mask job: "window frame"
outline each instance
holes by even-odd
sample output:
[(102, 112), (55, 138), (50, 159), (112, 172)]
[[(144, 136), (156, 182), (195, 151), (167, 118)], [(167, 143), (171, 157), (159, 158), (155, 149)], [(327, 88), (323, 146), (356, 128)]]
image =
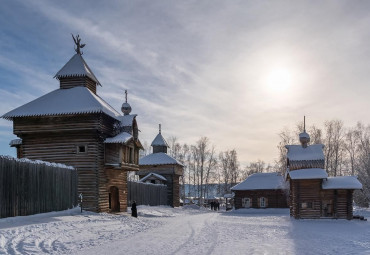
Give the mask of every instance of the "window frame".
[(265, 197), (260, 197), (259, 202), (260, 209), (261, 208), (266, 208), (267, 207), (267, 203), (265, 202), (267, 202), (267, 198)]

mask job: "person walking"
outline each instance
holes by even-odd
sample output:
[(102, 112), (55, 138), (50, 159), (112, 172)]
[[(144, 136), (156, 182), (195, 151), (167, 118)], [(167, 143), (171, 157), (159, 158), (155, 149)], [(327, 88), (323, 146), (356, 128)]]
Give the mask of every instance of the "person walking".
[(131, 208), (131, 216), (137, 218), (137, 212), (136, 201), (133, 201)]

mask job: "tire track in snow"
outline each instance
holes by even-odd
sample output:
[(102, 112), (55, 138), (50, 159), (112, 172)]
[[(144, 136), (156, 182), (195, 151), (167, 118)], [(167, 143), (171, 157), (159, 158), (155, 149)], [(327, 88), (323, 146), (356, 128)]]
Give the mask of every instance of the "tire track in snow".
[(176, 254), (183, 249), (183, 247), (190, 243), (194, 238), (195, 231), (193, 227), (190, 222), (191, 221), (187, 221), (187, 225), (190, 227), (191, 231), (190, 235), (189, 236), (185, 242), (183, 244), (179, 245), (178, 249), (173, 252), (173, 254)]
[(56, 221), (47, 223), (26, 225), (15, 229), (0, 229), (0, 254), (10, 254), (15, 255), (22, 254), (64, 254), (89, 247), (103, 244), (103, 243), (120, 239), (154, 226), (153, 224), (147, 224), (147, 222), (138, 221), (125, 216), (116, 216), (112, 217), (104, 215), (94, 215), (93, 217), (75, 216), (75, 220), (68, 222)]

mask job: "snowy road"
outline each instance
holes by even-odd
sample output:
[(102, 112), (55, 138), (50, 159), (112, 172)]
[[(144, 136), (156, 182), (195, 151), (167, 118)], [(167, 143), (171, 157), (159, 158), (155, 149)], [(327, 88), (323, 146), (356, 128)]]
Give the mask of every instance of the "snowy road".
[(139, 207), (139, 218), (135, 219), (125, 215), (98, 214), (85, 212), (81, 215), (76, 209), (69, 211), (14, 218), (0, 219), (0, 254), (111, 254), (257, 254), (370, 254), (370, 222), (338, 220), (304, 220), (298, 221), (290, 218), (288, 210), (284, 209), (248, 210), (239, 210), (235, 212), (212, 212), (207, 210), (160, 207)]

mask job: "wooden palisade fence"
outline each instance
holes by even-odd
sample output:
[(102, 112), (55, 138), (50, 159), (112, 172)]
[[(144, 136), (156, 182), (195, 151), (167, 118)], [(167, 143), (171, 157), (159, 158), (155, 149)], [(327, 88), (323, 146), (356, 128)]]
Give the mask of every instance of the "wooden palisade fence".
[(33, 161), (22, 159), (16, 159), (4, 156), (0, 156), (0, 218), (8, 217), (29, 215), (46, 212), (63, 210), (77, 206), (77, 171), (73, 168), (61, 164), (57, 164), (40, 161)]
[(127, 186), (128, 184), (128, 206), (131, 206), (132, 202), (135, 201), (137, 205), (148, 205), (152, 206), (163, 205), (168, 205), (167, 192), (167, 186), (162, 184), (155, 184), (139, 182), (128, 181)]

